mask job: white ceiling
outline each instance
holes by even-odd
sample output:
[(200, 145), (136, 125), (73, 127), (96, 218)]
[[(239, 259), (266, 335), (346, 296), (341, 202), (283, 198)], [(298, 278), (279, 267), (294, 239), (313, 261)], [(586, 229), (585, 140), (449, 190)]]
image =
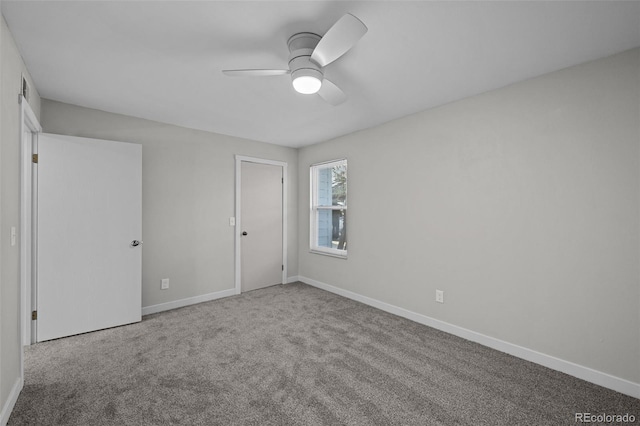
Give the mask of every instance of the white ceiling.
[[(535, 2), (341, 1), (138, 1), (114, 2), (4, 1), (2, 11), (41, 96), (49, 99), (244, 138), (295, 147), (327, 140), (422, 110), (487, 91), (542, 74), (640, 46), (640, 2)], [(231, 68), (287, 68), (287, 39), (296, 32), (324, 33), (347, 11), (359, 17), (370, 30), (352, 50), (326, 68), (326, 76), (348, 94), (347, 102), (334, 108), (315, 95), (300, 95), (293, 90), (289, 76), (254, 78), (225, 77), (220, 70)]]

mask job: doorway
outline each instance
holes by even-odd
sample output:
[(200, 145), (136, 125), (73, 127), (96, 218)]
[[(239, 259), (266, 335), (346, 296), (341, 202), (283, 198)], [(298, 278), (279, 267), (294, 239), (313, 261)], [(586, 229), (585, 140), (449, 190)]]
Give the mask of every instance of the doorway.
[(273, 285), (285, 283), (287, 274), (286, 213), (287, 164), (283, 162), (236, 155), (236, 227), (235, 231), (236, 257), (236, 294)]
[[(29, 345), (35, 341), (35, 324), (32, 320), (31, 306), (35, 306), (35, 293), (34, 289), (36, 256), (34, 228), (36, 219), (34, 212), (37, 208), (37, 195), (33, 184), (37, 179), (37, 169), (33, 168), (34, 154), (37, 155), (37, 148), (38, 136), (42, 129), (35, 114), (26, 99), (21, 95), (19, 96), (21, 115), (21, 185), (20, 262), (20, 287), (21, 291), (20, 316), (22, 341), (22, 345)], [(23, 365), (23, 356), (21, 350), (21, 365)]]

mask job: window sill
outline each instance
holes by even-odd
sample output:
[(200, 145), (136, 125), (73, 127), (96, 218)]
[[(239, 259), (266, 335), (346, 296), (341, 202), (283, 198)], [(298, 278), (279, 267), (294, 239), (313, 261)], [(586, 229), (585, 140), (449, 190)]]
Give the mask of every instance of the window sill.
[(328, 252), (323, 251), (319, 250), (310, 249), (309, 252), (313, 254), (317, 254), (346, 260), (347, 258), (347, 254), (340, 254)]

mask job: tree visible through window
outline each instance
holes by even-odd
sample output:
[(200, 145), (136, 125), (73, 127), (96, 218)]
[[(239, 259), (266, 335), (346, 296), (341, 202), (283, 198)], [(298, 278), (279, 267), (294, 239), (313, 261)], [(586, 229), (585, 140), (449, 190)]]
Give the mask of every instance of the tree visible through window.
[(311, 250), (317, 252), (336, 255), (345, 257), (347, 253), (347, 222), (346, 218), (347, 206), (347, 160), (340, 160), (311, 166), (311, 224), (310, 241)]

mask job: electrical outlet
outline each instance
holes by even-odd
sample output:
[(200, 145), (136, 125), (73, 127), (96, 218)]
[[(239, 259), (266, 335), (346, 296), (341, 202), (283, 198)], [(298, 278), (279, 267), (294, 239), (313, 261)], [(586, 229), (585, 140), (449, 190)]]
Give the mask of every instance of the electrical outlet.
[(168, 289), (169, 287), (169, 278), (166, 278), (161, 280), (161, 289), (164, 290)]
[(229, 220), (229, 226), (234, 226), (236, 225), (236, 221), (235, 217), (230, 217)]
[(10, 240), (11, 246), (15, 246), (16, 244), (16, 227), (11, 227)]
[(435, 298), (436, 302), (440, 303), (444, 303), (444, 292), (441, 290), (436, 290), (436, 296)]

